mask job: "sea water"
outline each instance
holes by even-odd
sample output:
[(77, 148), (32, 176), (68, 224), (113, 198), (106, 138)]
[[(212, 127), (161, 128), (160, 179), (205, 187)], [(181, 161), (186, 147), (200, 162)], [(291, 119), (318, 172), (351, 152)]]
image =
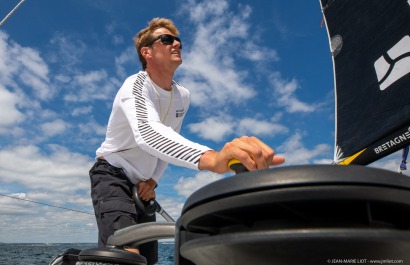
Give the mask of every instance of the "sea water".
[[(87, 243), (69, 244), (33, 244), (29, 243), (23, 244), (0, 244), (0, 265), (48, 265), (53, 258), (53, 257), (70, 248), (80, 249), (95, 248), (96, 244)], [(174, 258), (174, 244), (166, 242), (159, 242), (158, 251), (159, 258), (158, 265), (172, 265)]]

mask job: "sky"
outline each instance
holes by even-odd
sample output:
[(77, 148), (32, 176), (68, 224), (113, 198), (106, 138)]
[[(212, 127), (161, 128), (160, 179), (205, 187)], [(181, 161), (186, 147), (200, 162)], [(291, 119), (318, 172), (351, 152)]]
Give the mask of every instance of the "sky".
[[(279, 0), (207, 0), (144, 1), (132, 0), (111, 1), (105, 0), (27, 0), (0, 28), (0, 243), (48, 243), (97, 242), (97, 230), (90, 197), (90, 184), (88, 172), (95, 160), (95, 151), (104, 140), (106, 127), (115, 93), (127, 77), (142, 70), (133, 45), (133, 36), (154, 17), (166, 17), (173, 20), (181, 33), (183, 62), (173, 78), (191, 91), (191, 107), (183, 123), (182, 136), (219, 151), (226, 142), (243, 135), (255, 135), (287, 159), (283, 166), (315, 164), (329, 164), (333, 161), (335, 128), (333, 67), (326, 27), (322, 24), (322, 15), (319, 1)], [(194, 191), (211, 182), (228, 177), (233, 177), (231, 173), (223, 175), (188, 169), (170, 165), (158, 183), (157, 200), (172, 217), (178, 218), (185, 201)], [(398, 152), (368, 166), (397, 171), (402, 155)], [(18, 4), (19, 0), (0, 0), (0, 14), (1, 20)], [(158, 215), (158, 221), (165, 221)]]

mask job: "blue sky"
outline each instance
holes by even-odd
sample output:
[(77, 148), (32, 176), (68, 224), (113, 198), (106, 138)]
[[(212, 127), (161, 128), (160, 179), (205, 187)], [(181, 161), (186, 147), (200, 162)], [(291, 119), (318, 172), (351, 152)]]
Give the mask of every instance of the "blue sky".
[[(206, 1), (182, 0), (171, 1), (45, 0), (26, 0), (20, 8), (0, 29), (0, 190), (1, 194), (92, 213), (88, 172), (94, 161), (95, 151), (103, 141), (113, 98), (126, 77), (141, 69), (131, 38), (154, 17), (166, 17), (172, 19), (180, 30), (183, 47), (182, 54), (184, 62), (176, 72), (175, 79), (191, 91), (191, 107), (183, 125), (182, 134), (187, 138), (218, 150), (224, 143), (242, 135), (256, 135), (287, 158), (286, 166), (305, 164), (330, 164), (333, 158), (335, 125), (333, 70), (326, 28), (321, 26), (322, 16), (319, 1), (210, 0)], [(93, 214), (74, 212), (0, 196), (0, 242), (96, 242), (97, 231)], [(156, 198), (166, 211), (177, 219), (187, 197), (195, 190), (208, 183), (231, 175), (221, 175), (170, 166), (160, 181)], [(370, 165), (396, 171), (400, 161), (399, 152)], [(19, 0), (0, 1), (0, 17), (4, 18)]]

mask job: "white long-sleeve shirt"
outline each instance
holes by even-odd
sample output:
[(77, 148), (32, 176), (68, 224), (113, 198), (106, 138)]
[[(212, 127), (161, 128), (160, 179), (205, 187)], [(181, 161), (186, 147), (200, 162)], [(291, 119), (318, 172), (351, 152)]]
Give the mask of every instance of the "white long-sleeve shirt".
[(183, 119), (189, 107), (189, 91), (173, 80), (171, 92), (160, 88), (154, 84), (144, 70), (127, 78), (115, 97), (107, 128), (105, 140), (96, 152), (96, 157), (103, 157), (112, 165), (123, 169), (125, 173), (134, 184), (151, 178), (158, 182), (169, 163), (197, 170), (200, 156), (211, 148), (192, 142), (179, 134)]

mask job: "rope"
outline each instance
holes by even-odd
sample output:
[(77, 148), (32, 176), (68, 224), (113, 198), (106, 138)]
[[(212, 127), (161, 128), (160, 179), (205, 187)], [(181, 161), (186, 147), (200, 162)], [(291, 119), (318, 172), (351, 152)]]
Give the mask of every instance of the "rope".
[(38, 204), (47, 206), (61, 209), (81, 213), (92, 215), (95, 215), (92, 213), (83, 211), (67, 208), (60, 206), (48, 204), (31, 200), (28, 199), (24, 199), (8, 195), (2, 194), (0, 192), (0, 196), (2, 196), (10, 198), (24, 201)]
[(0, 23), (0, 28), (6, 21), (7, 20), (8, 20), (15, 11), (22, 5), (25, 0), (21, 0), (9, 13)]

